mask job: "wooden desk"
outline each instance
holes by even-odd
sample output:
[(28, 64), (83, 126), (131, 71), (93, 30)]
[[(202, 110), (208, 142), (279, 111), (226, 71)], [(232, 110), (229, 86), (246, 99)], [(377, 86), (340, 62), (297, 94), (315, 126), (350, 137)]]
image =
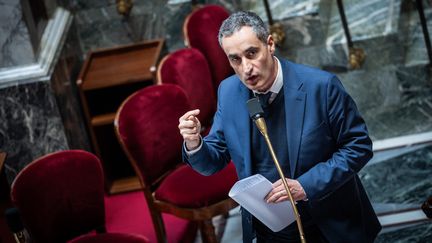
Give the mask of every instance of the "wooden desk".
[(83, 110), (86, 117), (88, 130), (91, 138), (94, 151), (102, 161), (105, 173), (107, 189), (109, 193), (115, 193), (136, 190), (141, 188), (139, 181), (134, 172), (126, 156), (123, 152), (118, 142), (114, 132), (113, 122), (117, 109), (126, 98), (134, 92), (147, 86), (154, 84), (156, 68), (160, 57), (164, 41), (160, 39), (136, 44), (106, 49), (102, 49), (92, 52), (90, 52), (81, 70), (77, 83), (79, 90)]

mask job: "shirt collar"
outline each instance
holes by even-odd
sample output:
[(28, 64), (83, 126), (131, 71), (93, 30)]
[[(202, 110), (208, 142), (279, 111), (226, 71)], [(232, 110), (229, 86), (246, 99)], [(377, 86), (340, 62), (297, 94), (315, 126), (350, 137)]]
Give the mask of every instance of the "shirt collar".
[(277, 74), (275, 79), (272, 85), (268, 91), (264, 92), (259, 92), (254, 90), (253, 92), (259, 94), (265, 94), (269, 92), (270, 91), (276, 94), (278, 94), (282, 88), (283, 84), (283, 78), (281, 64), (278, 58), (274, 56), (274, 57), (276, 60), (278, 67)]

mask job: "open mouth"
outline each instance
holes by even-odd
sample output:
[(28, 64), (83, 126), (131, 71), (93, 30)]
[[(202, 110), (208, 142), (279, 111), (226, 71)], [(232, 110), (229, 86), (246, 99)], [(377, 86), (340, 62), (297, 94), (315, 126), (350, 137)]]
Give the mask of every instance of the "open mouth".
[(252, 85), (256, 84), (258, 76), (256, 75), (254, 75), (247, 78), (247, 83), (251, 84)]

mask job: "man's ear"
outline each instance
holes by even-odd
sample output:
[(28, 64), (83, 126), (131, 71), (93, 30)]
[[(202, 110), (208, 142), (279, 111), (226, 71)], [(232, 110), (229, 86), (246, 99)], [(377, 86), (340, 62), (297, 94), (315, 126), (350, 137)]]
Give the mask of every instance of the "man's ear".
[(273, 55), (275, 51), (275, 43), (273, 39), (272, 35), (269, 35), (267, 38), (267, 45), (271, 54)]

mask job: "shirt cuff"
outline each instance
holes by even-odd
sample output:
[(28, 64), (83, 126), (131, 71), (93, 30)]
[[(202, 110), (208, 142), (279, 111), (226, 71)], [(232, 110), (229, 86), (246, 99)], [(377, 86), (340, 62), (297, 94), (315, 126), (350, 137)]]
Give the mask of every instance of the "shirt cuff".
[[(305, 194), (305, 198), (301, 200), (304, 201), (308, 201), (308, 198), (306, 193), (302, 185), (300, 184), (300, 186), (301, 186), (304, 193)], [(300, 183), (299, 181), (297, 180), (299, 183)]]
[(198, 147), (196, 149), (192, 150), (188, 150), (184, 141), (183, 146), (187, 156), (191, 156), (196, 153), (201, 149), (203, 144), (201, 134), (200, 136), (200, 143)]

